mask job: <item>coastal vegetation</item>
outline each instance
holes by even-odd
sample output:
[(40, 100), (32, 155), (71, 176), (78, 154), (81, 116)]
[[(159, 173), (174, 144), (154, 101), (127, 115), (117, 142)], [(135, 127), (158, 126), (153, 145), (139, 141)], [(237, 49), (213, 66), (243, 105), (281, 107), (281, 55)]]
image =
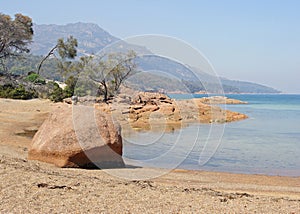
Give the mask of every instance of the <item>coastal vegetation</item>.
[[(47, 98), (55, 102), (61, 101), (65, 98), (70, 97), (75, 93), (81, 96), (90, 95), (99, 96), (103, 96), (103, 100), (105, 101), (117, 94), (122, 83), (127, 78), (135, 71), (136, 65), (134, 61), (136, 55), (134, 51), (130, 51), (127, 53), (114, 53), (105, 55), (100, 57), (92, 55), (77, 57), (77, 53), (78, 43), (76, 38), (69, 36), (64, 42), (64, 38), (59, 38), (56, 45), (50, 49), (48, 53), (44, 56), (39, 56), (27, 55), (31, 51), (28, 47), (32, 41), (33, 31), (31, 18), (20, 14), (15, 14), (15, 20), (12, 20), (10, 16), (1, 14), (0, 19), (1, 28), (3, 32), (0, 43), (0, 57), (2, 65), (2, 69), (0, 83), (0, 97), (18, 99), (29, 99), (38, 97)], [(76, 85), (80, 74), (86, 76), (85, 81), (81, 82), (77, 88)], [(64, 81), (66, 88), (61, 88), (55, 80)], [(95, 94), (91, 91), (96, 89)]]
[(30, 17), (20, 14), (16, 14), (14, 19), (7, 15), (0, 13), (0, 58), (3, 69), (8, 70), (3, 61), (8, 57), (15, 57), (19, 56), (24, 53), (28, 53), (30, 51), (28, 47), (32, 41), (33, 31), (32, 25), (33, 26), (32, 20)]
[[(1, 57), (0, 76), (0, 85), (3, 86), (8, 83), (7, 78), (14, 79), (18, 76), (26, 80), (35, 79), (33, 84), (47, 86), (40, 81), (55, 81), (61, 86), (64, 82), (68, 87), (64, 93), (68, 97), (74, 94), (79, 96), (92, 95), (102, 96), (105, 101), (116, 94), (118, 82), (113, 79), (113, 75), (107, 77), (104, 82), (99, 75), (92, 75), (88, 74), (86, 67), (88, 63), (95, 64), (96, 58), (92, 59), (98, 51), (110, 44), (120, 40), (101, 29), (98, 25), (86, 23), (82, 23), (68, 24), (63, 26), (57, 25), (33, 25), (28, 16), (26, 19), (29, 27), (27, 31), (28, 35), (23, 40), (22, 51), (14, 49), (10, 49), (12, 54)], [(122, 42), (123, 49), (122, 54), (116, 53), (112, 56), (107, 56), (101, 59), (97, 56), (100, 61), (97, 66), (103, 66), (104, 62), (110, 64), (118, 59), (129, 57), (125, 55), (130, 55), (130, 50), (135, 50), (136, 59), (130, 60), (130, 63), (140, 70), (150, 72), (129, 72), (136, 75), (126, 75), (126, 85), (138, 90), (145, 91), (175, 93), (196, 93), (206, 91), (207, 87), (211, 90), (209, 93), (220, 93), (220, 91), (212, 90), (215, 88), (210, 76), (204, 72), (196, 72), (200, 74), (199, 81), (187, 73), (193, 74), (195, 68), (186, 67), (167, 59), (158, 56), (146, 57), (139, 57), (140, 54), (152, 54), (145, 47), (135, 46)], [(278, 91), (268, 87), (253, 83), (229, 80), (224, 78), (220, 78), (224, 92), (227, 93), (278, 93)], [(5, 20), (10, 20), (10, 22), (15, 22), (24, 16), (20, 14), (14, 20), (9, 16), (2, 14), (1, 25), (5, 25)], [(80, 84), (77, 82), (78, 76), (82, 71), (87, 71), (88, 79), (93, 78), (95, 80), (88, 81), (81, 79)], [(174, 74), (176, 78), (170, 78), (156, 73), (155, 70), (162, 70), (168, 73)], [(124, 61), (121, 69), (128, 68), (129, 61)], [(25, 90), (29, 90), (27, 83), (23, 83)], [(34, 77), (33, 72), (39, 75)], [(68, 85), (67, 82), (74, 82)], [(109, 89), (105, 93), (105, 88)], [(54, 100), (63, 100), (60, 98)], [(120, 82), (124, 83), (124, 79)], [(112, 85), (107, 87), (107, 84)], [(31, 76), (27, 77), (29, 73)], [(113, 57), (117, 58), (112, 60)]]
[[(295, 77), (297, 73), (300, 43), (299, 11), (300, 1), (239, 1), (194, 1), (190, 2), (140, 1), (96, 1), (91, 2), (77, 1), (11, 1), (0, 1), (0, 213), (206, 213), (300, 213), (300, 95), (286, 93), (300, 93), (300, 88)], [(79, 22), (80, 20), (101, 22), (109, 31), (128, 37), (117, 38), (96, 24)], [(284, 93), (259, 83), (281, 87)]]
[(34, 92), (26, 90), (23, 85), (19, 85), (16, 87), (15, 87), (11, 85), (2, 85), (4, 86), (0, 86), (0, 97), (4, 98), (21, 99), (28, 99), (35, 98), (36, 96)]

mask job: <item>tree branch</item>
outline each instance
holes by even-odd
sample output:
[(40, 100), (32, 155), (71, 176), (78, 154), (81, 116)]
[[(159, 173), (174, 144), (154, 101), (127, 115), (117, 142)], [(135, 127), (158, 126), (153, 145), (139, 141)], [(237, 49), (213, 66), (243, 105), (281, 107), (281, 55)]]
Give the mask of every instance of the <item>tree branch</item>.
[(46, 57), (44, 57), (41, 61), (38, 66), (37, 74), (41, 73), (40, 72), (40, 68), (41, 70), (42, 65), (45, 61), (46, 60), (52, 55), (54, 54), (55, 48), (56, 50), (58, 46), (57, 45), (53, 47), (49, 52)]

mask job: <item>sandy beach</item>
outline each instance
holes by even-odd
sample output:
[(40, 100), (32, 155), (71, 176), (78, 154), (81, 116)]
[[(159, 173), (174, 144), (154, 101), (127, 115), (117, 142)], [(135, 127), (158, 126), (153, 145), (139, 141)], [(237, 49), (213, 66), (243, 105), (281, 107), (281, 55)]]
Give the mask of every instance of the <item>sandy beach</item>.
[(0, 99), (0, 184), (1, 194), (0, 213), (290, 213), (300, 213), (300, 177), (291, 177), (235, 174), (218, 172), (192, 171), (176, 169), (160, 177), (148, 180), (125, 180), (111, 175), (117, 170), (121, 173), (131, 174), (140, 173), (163, 172), (163, 169), (134, 168), (103, 170), (91, 170), (58, 168), (49, 164), (27, 160), (27, 152), (33, 135), (48, 115), (52, 107), (57, 105), (45, 100), (35, 100), (25, 101)]

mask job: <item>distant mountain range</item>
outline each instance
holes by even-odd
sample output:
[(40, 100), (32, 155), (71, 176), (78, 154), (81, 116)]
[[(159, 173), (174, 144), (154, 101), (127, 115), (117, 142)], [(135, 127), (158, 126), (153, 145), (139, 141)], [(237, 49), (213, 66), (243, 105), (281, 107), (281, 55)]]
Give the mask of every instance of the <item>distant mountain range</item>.
[(78, 39), (79, 45), (78, 52), (82, 54), (86, 54), (97, 53), (99, 50), (108, 45), (119, 40), (119, 39), (111, 35), (105, 31), (96, 24), (86, 23), (79, 23), (63, 25), (57, 25), (53, 24), (49, 25), (40, 25), (34, 24), (34, 37), (31, 49), (32, 54), (39, 55), (44, 55), (49, 52), (49, 51), (57, 42), (58, 38), (65, 38), (71, 35)]
[(43, 24), (43, 25), (34, 24), (34, 35), (33, 42), (31, 46), (31, 53), (35, 55), (44, 55), (48, 53), (50, 49), (55, 46), (59, 38), (66, 38), (71, 35), (75, 37), (78, 41), (78, 55), (85, 55), (96, 54), (105, 47), (116, 42), (118, 42), (119, 47), (117, 48), (126, 50), (133, 49), (141, 53), (151, 53), (143, 47), (128, 44), (113, 36), (106, 31), (101, 28), (96, 24), (90, 23), (85, 23), (80, 22), (76, 23), (63, 25), (54, 25), (56, 24), (47, 25)]
[[(188, 92), (195, 92), (205, 90), (205, 85), (209, 85), (213, 87), (214, 81), (215, 78), (209, 74), (199, 70), (198, 68), (187, 67), (168, 59), (153, 55), (151, 55), (151, 52), (144, 47), (128, 44), (118, 38), (111, 35), (96, 24), (79, 22), (78, 23), (63, 25), (42, 25), (34, 24), (34, 38), (31, 47), (31, 53), (34, 55), (45, 55), (56, 43), (58, 38), (66, 38), (71, 35), (77, 38), (79, 44), (78, 49), (79, 55), (84, 55), (95, 54), (105, 47), (115, 42), (118, 42), (119, 48), (126, 50), (132, 49), (138, 53), (149, 54), (150, 56), (137, 59), (140, 69), (148, 71), (147, 73), (128, 80), (137, 88), (147, 90), (177, 91), (186, 92), (183, 88), (187, 88)], [(230, 80), (222, 77), (220, 79), (223, 86), (225, 93), (279, 93), (280, 91), (266, 86), (250, 82)], [(159, 71), (161, 70), (176, 77), (177, 80), (170, 80), (170, 77), (159, 77), (157, 73), (152, 71)], [(185, 87), (180, 87), (175, 83), (179, 80), (184, 83)], [(200, 75), (200, 80), (195, 82), (195, 72)], [(213, 93), (218, 93), (220, 91), (209, 91)], [(172, 87), (170, 83), (174, 83)]]

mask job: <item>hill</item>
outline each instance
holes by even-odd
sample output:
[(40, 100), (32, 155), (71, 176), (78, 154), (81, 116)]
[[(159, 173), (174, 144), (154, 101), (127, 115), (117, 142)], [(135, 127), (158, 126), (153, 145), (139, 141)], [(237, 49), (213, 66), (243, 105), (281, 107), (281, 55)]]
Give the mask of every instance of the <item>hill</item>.
[(207, 91), (211, 93), (221, 93), (218, 81), (220, 80), (223, 89), (225, 93), (279, 93), (280, 91), (260, 84), (243, 81), (231, 80), (221, 77), (214, 76), (194, 67), (190, 67), (160, 56), (150, 55), (138, 59), (137, 63), (143, 71), (147, 71), (146, 73), (140, 74), (136, 77), (132, 78), (132, 81), (137, 88), (156, 91), (159, 89), (162, 91), (168, 91), (176, 92), (174, 91), (189, 93), (193, 93), (201, 91)]
[(100, 50), (107, 46), (116, 42), (118, 42), (119, 46), (118, 48), (129, 49), (133, 49), (143, 53), (151, 53), (143, 47), (132, 45), (127, 44), (124, 42), (120, 41), (120, 39), (111, 35), (111, 34), (104, 30), (96, 24), (90, 23), (85, 23), (80, 22), (76, 23), (62, 25), (57, 25), (53, 24), (49, 25), (44, 24), (42, 25), (34, 24), (34, 35), (33, 42), (31, 46), (31, 53), (34, 55), (44, 55), (48, 53), (51, 48), (55, 46), (59, 38), (66, 38), (71, 35), (78, 39), (78, 55), (84, 55), (97, 54)]
[(34, 37), (33, 42), (31, 46), (31, 53), (35, 55), (45, 55), (57, 42), (57, 38), (65, 38), (71, 35), (78, 39), (79, 45), (79, 53), (86, 54), (97, 53), (99, 50), (108, 45), (119, 40), (119, 39), (111, 35), (107, 32), (95, 24), (89, 23), (84, 23), (78, 22), (78, 23), (63, 25), (57, 25), (53, 24), (49, 25), (40, 25), (34, 24)]
[[(139, 53), (148, 54), (152, 53), (144, 47), (128, 44), (115, 37), (100, 27), (96, 24), (79, 22), (77, 23), (62, 25), (42, 25), (34, 24), (34, 41), (31, 47), (31, 53), (34, 55), (45, 55), (56, 43), (58, 38), (67, 37), (71, 35), (78, 39), (79, 46), (78, 51), (79, 55), (95, 54), (108, 45), (118, 41), (120, 42), (119, 47), (125, 50), (132, 49)], [(152, 56), (144, 57), (138, 59), (138, 63), (141, 70), (148, 71), (145, 75), (139, 75), (139, 77), (132, 79), (134, 85), (139, 88), (145, 88), (152, 90), (174, 91), (174, 86), (170, 86), (170, 83), (178, 82), (178, 80), (182, 81), (189, 92), (195, 92), (204, 90), (203, 85), (210, 86), (208, 87), (214, 89), (215, 77), (196, 68), (185, 66), (165, 58), (153, 55)], [(259, 84), (242, 81), (231, 80), (221, 77), (220, 77), (225, 93), (279, 93), (278, 90)], [(157, 77), (158, 73), (153, 71), (162, 71), (168, 75), (168, 78), (161, 78)], [(138, 78), (145, 78), (146, 74), (148, 82)], [(197, 73), (199, 78), (195, 78), (195, 72)], [(180, 87), (177, 89), (184, 92)], [(48, 71), (46, 75), (51, 76)], [(209, 91), (212, 92), (219, 92), (217, 91)], [(171, 77), (173, 80), (169, 81)], [(141, 84), (142, 81), (145, 85)], [(14, 66), (14, 70), (17, 70)]]

